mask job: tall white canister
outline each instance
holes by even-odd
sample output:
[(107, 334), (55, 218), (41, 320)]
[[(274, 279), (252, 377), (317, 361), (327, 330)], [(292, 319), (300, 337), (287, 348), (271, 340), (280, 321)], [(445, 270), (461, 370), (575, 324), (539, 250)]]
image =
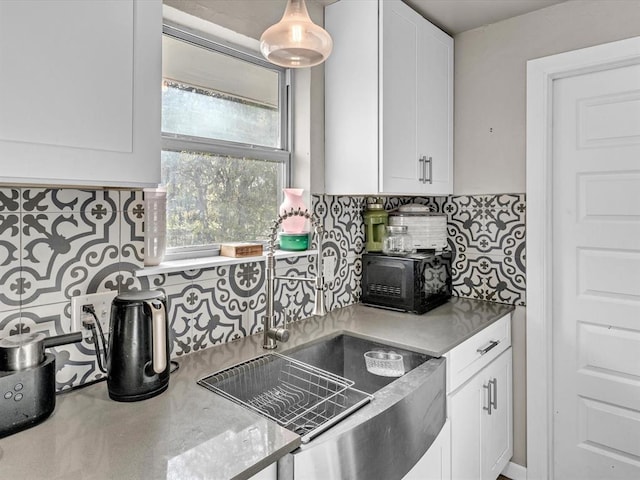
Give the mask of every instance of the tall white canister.
[(143, 190), (144, 196), (145, 210), (144, 239), (144, 266), (154, 266), (160, 264), (164, 257), (166, 249), (166, 188), (162, 187), (156, 188), (146, 188)]

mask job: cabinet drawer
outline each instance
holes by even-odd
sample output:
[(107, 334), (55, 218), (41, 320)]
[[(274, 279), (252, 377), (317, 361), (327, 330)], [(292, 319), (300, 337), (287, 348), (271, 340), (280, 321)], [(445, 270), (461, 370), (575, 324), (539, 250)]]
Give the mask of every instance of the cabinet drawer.
[(447, 393), (452, 392), (496, 358), (511, 345), (510, 314), (505, 316), (456, 347), (446, 354), (447, 364)]

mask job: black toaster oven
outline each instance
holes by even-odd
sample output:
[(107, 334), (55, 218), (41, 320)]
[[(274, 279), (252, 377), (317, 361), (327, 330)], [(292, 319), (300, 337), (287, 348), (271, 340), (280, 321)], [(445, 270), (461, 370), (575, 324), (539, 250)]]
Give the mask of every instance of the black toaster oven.
[(406, 256), (391, 256), (382, 254), (368, 253), (363, 254), (362, 265), (362, 295), (361, 300), (363, 304), (419, 314), (422, 314), (446, 302), (451, 296), (452, 291), (451, 270), (452, 256), (451, 252), (441, 252), (439, 253), (418, 253)]

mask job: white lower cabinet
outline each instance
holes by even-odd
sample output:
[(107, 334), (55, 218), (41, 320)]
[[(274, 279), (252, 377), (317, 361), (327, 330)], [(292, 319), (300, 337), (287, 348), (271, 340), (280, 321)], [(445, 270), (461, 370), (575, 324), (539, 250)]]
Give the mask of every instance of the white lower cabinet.
[(495, 480), (505, 468), (513, 454), (512, 377), (511, 317), (506, 315), (454, 348), (445, 355), (447, 362), (447, 421), (434, 443), (403, 480), (449, 479), (454, 480)]
[(262, 470), (250, 477), (249, 476), (249, 480), (277, 480), (278, 476), (277, 467), (277, 462), (274, 462)]
[(407, 474), (402, 480), (442, 480), (451, 479), (451, 436), (450, 423), (447, 419), (438, 436), (434, 442), (423, 456)]
[(513, 453), (512, 423), (512, 352), (510, 346), (487, 366), (449, 396), (452, 445), (451, 452), (451, 478), (457, 480), (469, 479), (478, 480), (495, 480), (506, 466)]

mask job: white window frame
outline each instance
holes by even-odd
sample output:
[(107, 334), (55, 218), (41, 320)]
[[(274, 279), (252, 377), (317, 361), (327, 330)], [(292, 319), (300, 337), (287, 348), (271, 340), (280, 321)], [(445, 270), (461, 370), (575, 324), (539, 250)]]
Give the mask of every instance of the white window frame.
[[(279, 79), (279, 93), (278, 103), (281, 113), (280, 144), (282, 148), (277, 148), (170, 133), (161, 132), (161, 150), (199, 152), (217, 155), (253, 158), (281, 163), (283, 170), (283, 187), (289, 187), (291, 182), (293, 125), (292, 118), (293, 105), (292, 92), (292, 78), (291, 71), (270, 63), (262, 58), (259, 53), (237, 45), (233, 45), (219, 38), (178, 25), (164, 19), (162, 33), (182, 41), (213, 51), (229, 55), (276, 72)], [(168, 248), (164, 260), (176, 260), (209, 256), (213, 254), (214, 245)]]

